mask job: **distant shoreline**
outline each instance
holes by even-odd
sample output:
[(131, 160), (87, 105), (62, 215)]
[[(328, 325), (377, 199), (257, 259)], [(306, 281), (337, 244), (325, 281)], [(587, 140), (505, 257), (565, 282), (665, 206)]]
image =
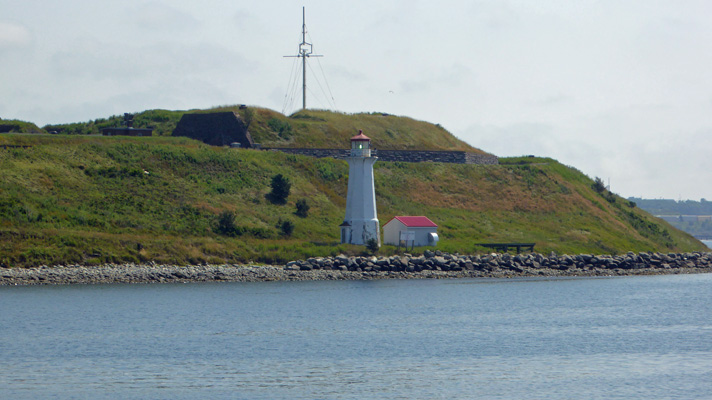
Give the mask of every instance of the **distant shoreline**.
[(140, 284), (157, 283), (298, 281), (329, 280), (429, 279), (543, 277), (589, 277), (707, 273), (712, 272), (712, 253), (693, 253), (671, 254), (650, 253), (628, 254), (620, 256), (594, 256), (590, 255), (560, 256), (494, 254), (479, 256), (466, 256), (431, 253), (420, 257), (396, 256), (385, 258), (344, 256), (294, 261), (282, 266), (258, 265), (238, 265), (234, 264), (182, 266), (160, 265), (154, 263), (93, 266), (64, 266), (25, 268), (0, 268), (0, 286), (38, 285), (101, 284), (134, 283)]

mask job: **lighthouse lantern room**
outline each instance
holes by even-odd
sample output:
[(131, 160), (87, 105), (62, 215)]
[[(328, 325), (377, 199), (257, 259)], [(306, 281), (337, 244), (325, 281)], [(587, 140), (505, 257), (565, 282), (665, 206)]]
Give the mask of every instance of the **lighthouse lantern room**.
[(367, 244), (370, 239), (375, 239), (380, 247), (380, 226), (377, 216), (373, 168), (373, 164), (377, 161), (377, 157), (371, 155), (370, 139), (359, 130), (359, 134), (351, 138), (351, 154), (346, 158), (349, 164), (349, 175), (346, 206), (346, 212), (344, 222), (340, 225), (341, 231), (341, 243), (347, 243), (361, 245)]

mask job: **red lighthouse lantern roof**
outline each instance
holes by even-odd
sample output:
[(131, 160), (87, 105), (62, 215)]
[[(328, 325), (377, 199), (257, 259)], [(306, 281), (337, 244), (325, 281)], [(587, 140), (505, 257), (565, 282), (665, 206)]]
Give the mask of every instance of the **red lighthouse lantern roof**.
[(363, 134), (362, 130), (359, 130), (359, 134), (355, 136), (350, 139), (352, 141), (370, 141), (371, 139), (365, 135)]

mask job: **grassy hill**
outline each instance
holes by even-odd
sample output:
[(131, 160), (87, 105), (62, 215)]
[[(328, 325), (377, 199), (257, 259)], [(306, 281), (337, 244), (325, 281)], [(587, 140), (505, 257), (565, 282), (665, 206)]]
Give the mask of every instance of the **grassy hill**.
[[(441, 126), (405, 117), (399, 117), (381, 113), (344, 114), (327, 111), (301, 111), (288, 117), (267, 109), (257, 109), (249, 130), (255, 141), (265, 146), (309, 148), (348, 148), (350, 138), (360, 130), (370, 137), (378, 149), (425, 150), (460, 150), (484, 153), (453, 136)], [(244, 114), (244, 109), (237, 112)]]
[[(345, 161), (248, 150), (211, 147), (186, 138), (160, 137), (139, 138), (74, 135), (28, 135), (2, 134), (0, 143), (32, 147), (0, 149), (0, 239), (0, 266), (79, 263), (88, 264), (154, 261), (164, 263), (280, 262), (312, 256), (363, 252), (363, 247), (339, 245), (339, 226), (344, 216), (348, 168)], [(620, 253), (628, 251), (687, 251), (704, 249), (702, 243), (644, 212), (625, 199), (591, 190), (591, 178), (552, 159), (510, 158), (494, 166), (423, 163), (419, 164), (376, 162), (375, 175), (379, 218), (382, 224), (395, 215), (427, 215), (439, 225), (441, 250), (464, 253), (486, 252), (475, 243), (520, 241), (535, 242), (539, 252), (576, 253)], [(272, 176), (283, 173), (293, 183), (287, 205), (274, 205), (266, 199)], [(389, 116), (362, 114), (349, 123), (345, 115), (334, 135), (350, 135), (352, 126), (389, 123)], [(293, 130), (322, 129), (324, 121), (296, 118)], [(220, 229), (221, 214), (236, 216), (232, 235)], [(306, 218), (295, 216), (295, 202), (305, 198), (311, 207)], [(325, 133), (318, 143), (326, 147), (345, 147)], [(443, 148), (470, 147), (452, 138), (450, 142), (432, 144)], [(296, 226), (291, 235), (284, 235), (279, 226), (288, 220)], [(373, 132), (375, 146), (383, 149), (379, 141), (389, 135), (384, 132)], [(267, 111), (259, 119), (280, 118)], [(393, 253), (396, 248), (386, 246), (381, 253)], [(295, 135), (292, 144), (305, 143)], [(413, 138), (409, 145), (416, 146), (418, 138)], [(321, 113), (309, 112), (316, 119)]]
[(34, 123), (18, 120), (4, 120), (0, 117), (0, 133), (48, 133), (42, 129), (38, 128)]
[[(379, 149), (428, 150), (461, 150), (479, 153), (483, 152), (456, 138), (440, 126), (406, 117), (398, 117), (382, 113), (370, 113), (348, 114), (328, 111), (310, 110), (298, 112), (289, 116), (264, 108), (232, 106), (226, 106), (203, 110), (178, 111), (158, 110), (150, 110), (134, 114), (134, 128), (154, 128), (154, 136), (169, 136), (184, 113), (203, 113), (232, 111), (239, 115), (249, 126), (249, 131), (255, 141), (267, 147), (343, 148), (348, 146), (349, 138), (353, 136), (361, 129), (376, 142)], [(121, 126), (124, 116), (114, 116), (81, 123), (48, 125), (43, 128), (46, 132), (54, 131), (66, 134), (100, 134), (103, 128)]]

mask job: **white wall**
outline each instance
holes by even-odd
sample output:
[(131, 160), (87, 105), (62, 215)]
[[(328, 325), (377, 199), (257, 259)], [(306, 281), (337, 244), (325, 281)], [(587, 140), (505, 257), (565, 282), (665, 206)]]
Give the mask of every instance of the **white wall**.
[(373, 166), (378, 157), (348, 157), (347, 160), (349, 164), (349, 175), (345, 219), (350, 225), (351, 230), (347, 240), (352, 244), (365, 245), (369, 239), (376, 239), (380, 245), (380, 224), (377, 218), (377, 214), (373, 170)]
[(397, 246), (399, 244), (400, 236), (400, 232), (403, 231), (415, 232), (415, 237), (414, 246), (426, 246), (430, 245), (428, 239), (428, 233), (437, 233), (437, 227), (406, 227), (403, 223), (396, 219), (393, 219), (383, 226), (383, 238), (384, 244), (388, 244)]

